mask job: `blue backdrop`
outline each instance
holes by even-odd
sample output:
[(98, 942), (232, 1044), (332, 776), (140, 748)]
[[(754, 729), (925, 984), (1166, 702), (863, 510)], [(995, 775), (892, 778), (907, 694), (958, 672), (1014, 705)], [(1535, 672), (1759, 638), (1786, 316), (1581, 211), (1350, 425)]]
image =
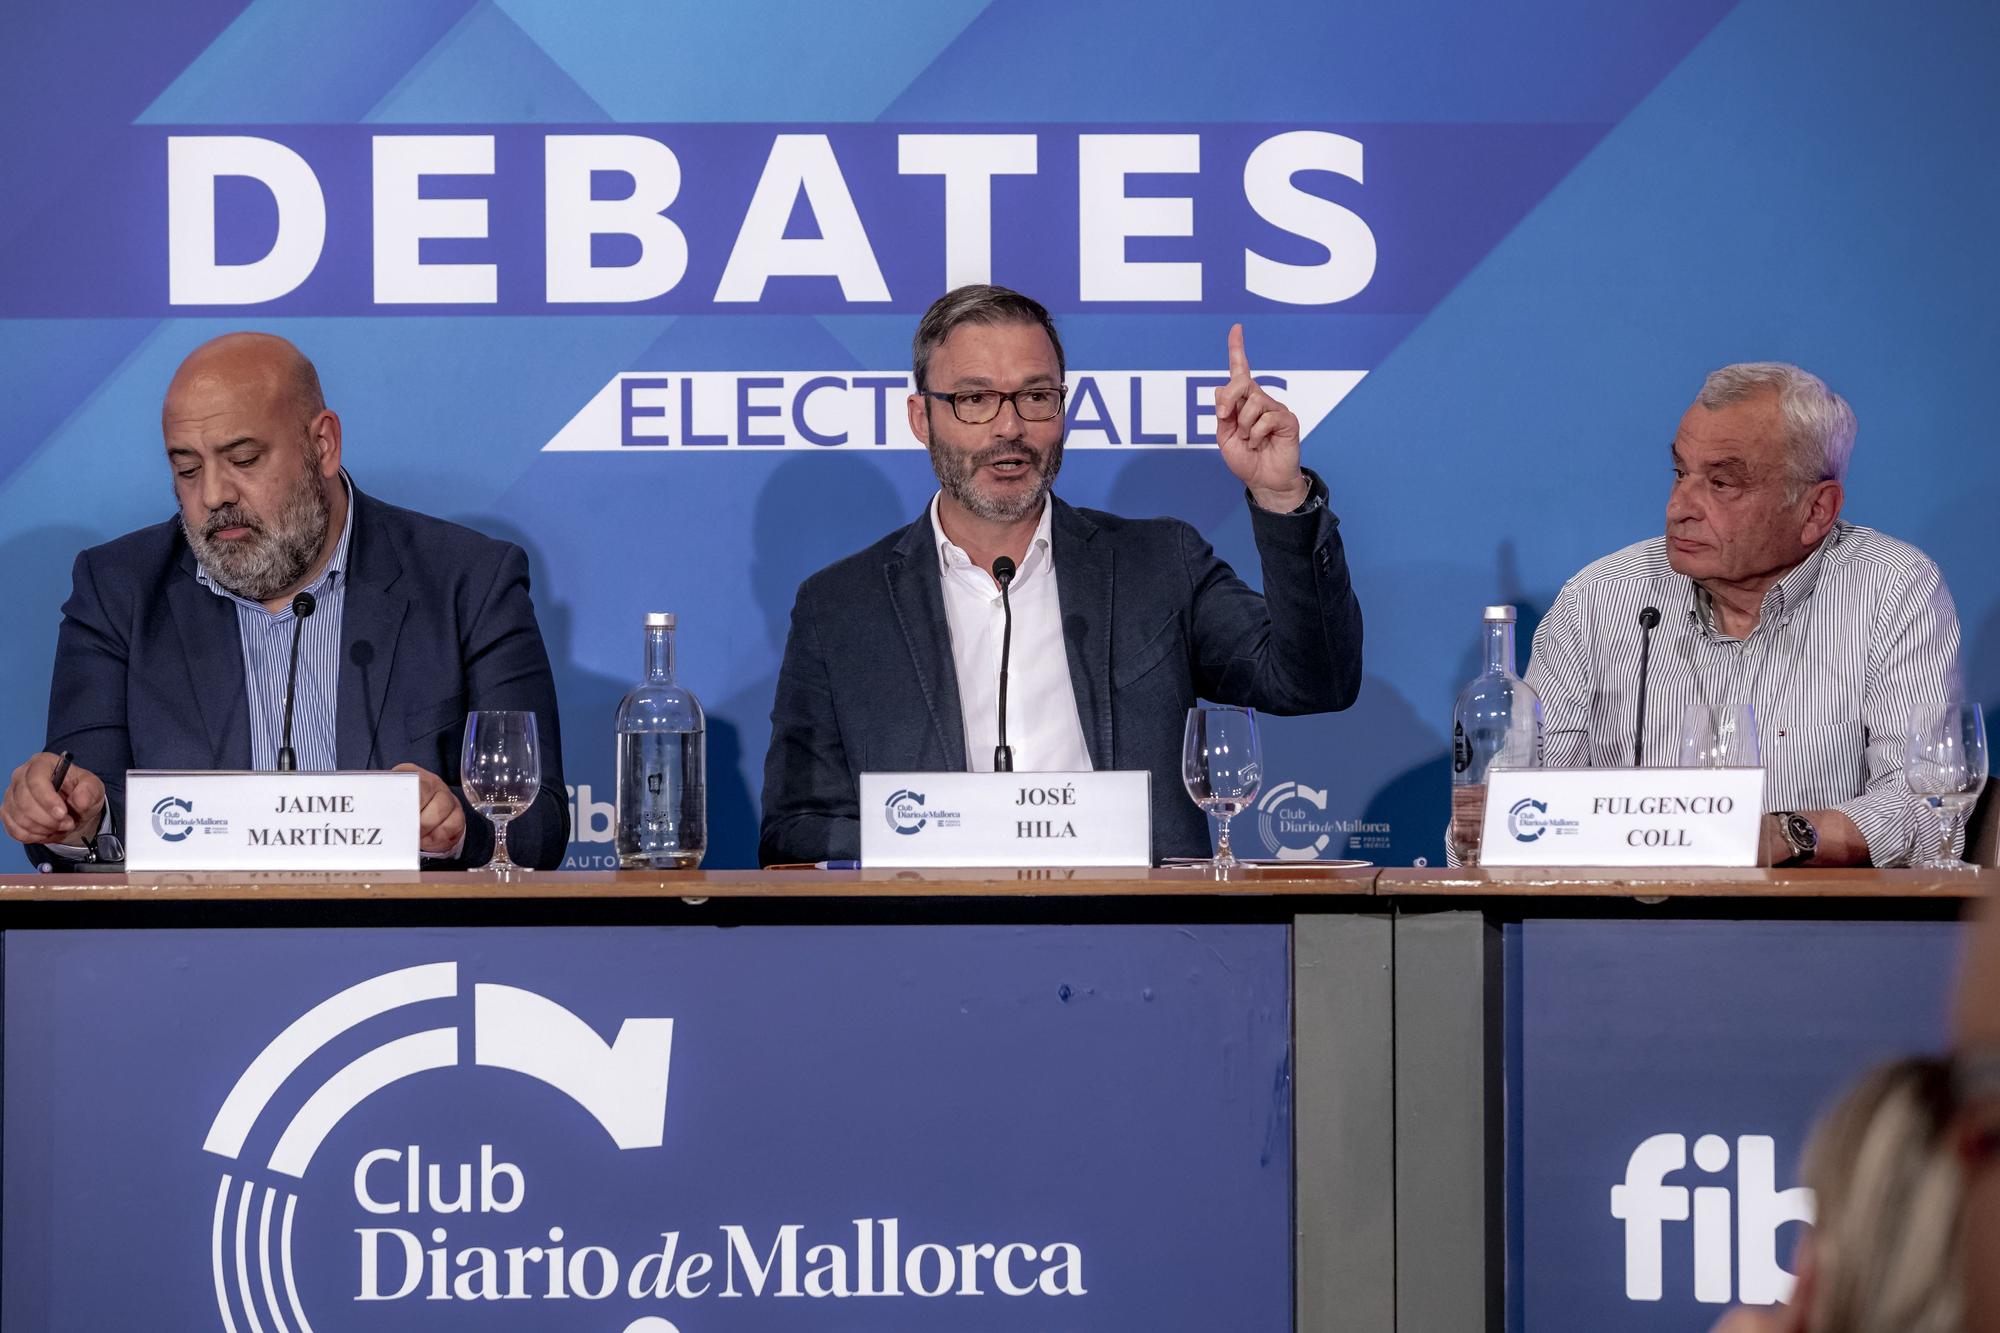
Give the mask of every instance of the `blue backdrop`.
[[(1073, 367), (1154, 374), (1148, 394), (1222, 368), (1224, 330), (1240, 317), (1260, 371), (1366, 373), (1307, 436), (1307, 461), (1329, 478), (1368, 622), (1367, 686), (1349, 714), (1269, 726), (1271, 799), (1294, 818), (1277, 842), (1397, 864), (1439, 855), (1451, 700), (1475, 665), (1479, 607), (1516, 601), (1529, 624), (1582, 563), (1660, 529), (1671, 428), (1709, 367), (1770, 356), (1813, 367), (1852, 400), (1862, 421), (1847, 514), (1925, 546), (1957, 594), (1976, 690), (2000, 702), (2000, 606), (1984, 555), (1995, 470), (1976, 384), (1994, 361), (1999, 187), (1984, 166), (2000, 15), (1975, 0), (1901, 7), (1796, 0), (1358, 4), (1295, 0), (1215, 9), (1186, 3), (564, 4), (546, 0), (190, 1), (10, 9), (1, 19), (0, 352), (11, 410), (0, 438), (0, 556), (15, 647), (0, 663), (0, 751), (13, 763), (39, 745), (57, 615), (75, 550), (172, 512), (156, 419), (171, 368), (202, 338), (245, 325), (283, 332), (317, 360), (362, 488), (523, 543), (564, 706), (567, 774), (580, 790), (578, 865), (608, 853), (612, 710), (639, 667), (642, 612), (680, 613), (682, 677), (710, 709), (712, 866), (750, 863), (772, 684), (793, 592), (802, 576), (915, 517), (933, 486), (921, 452), (873, 445), (758, 447), (731, 430), (732, 393), (785, 410), (787, 394), (741, 380), (904, 373), (914, 315), (951, 280), (982, 271), (1036, 293), (1059, 314)], [(1117, 446), (1079, 426), (1060, 490), (1073, 502), (1192, 520), (1241, 571), (1256, 567), (1240, 495), (1210, 448), (1132, 442), (1129, 420)], [(627, 372), (674, 381), (700, 371), (714, 447), (629, 448), (586, 409)], [(226, 175), (213, 192), (214, 234), (197, 225), (207, 182), (190, 164), (223, 136), (263, 140), (292, 173), (278, 190)], [(227, 306), (201, 264), (251, 266), (276, 244), (300, 271)], [(620, 198), (637, 194), (669, 219), (617, 236)], [(949, 187), (935, 161), (992, 167)], [(545, 451), (574, 419), (589, 449)], [(992, 136), (925, 147), (907, 136)]]

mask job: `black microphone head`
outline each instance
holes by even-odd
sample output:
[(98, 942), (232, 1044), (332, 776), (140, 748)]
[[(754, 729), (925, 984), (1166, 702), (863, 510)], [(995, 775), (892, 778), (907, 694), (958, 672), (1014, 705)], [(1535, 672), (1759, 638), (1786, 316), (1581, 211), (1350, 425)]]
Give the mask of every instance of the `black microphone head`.
[(1656, 607), (1648, 606), (1641, 610), (1638, 617), (1640, 625), (1645, 629), (1650, 630), (1658, 626), (1661, 618), (1661, 613)]
[(291, 609), (296, 619), (302, 620), (311, 616), (316, 608), (316, 600), (311, 593), (301, 591), (292, 599)]
[(995, 558), (992, 564), (992, 573), (997, 582), (1004, 587), (1011, 583), (1017, 571), (1016, 561), (1003, 555)]

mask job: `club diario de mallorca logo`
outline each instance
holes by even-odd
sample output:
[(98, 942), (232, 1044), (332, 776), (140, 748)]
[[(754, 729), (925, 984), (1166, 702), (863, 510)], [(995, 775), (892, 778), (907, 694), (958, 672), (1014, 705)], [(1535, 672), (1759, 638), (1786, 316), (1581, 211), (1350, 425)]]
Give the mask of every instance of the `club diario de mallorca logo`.
[[(404, 1079), (461, 1064), (461, 1033), (456, 1026), (439, 1027), (392, 1039), (361, 1054), (316, 1088), (283, 1128), (267, 1160), (243, 1164), (245, 1145), (282, 1085), (321, 1049), (363, 1023), (409, 1006), (454, 998), (459, 992), (458, 964), (444, 961), (385, 973), (347, 988), (309, 1010), (264, 1047), (236, 1081), (209, 1128), (203, 1148), (240, 1166), (220, 1173), (210, 1236), (214, 1291), (224, 1333), (313, 1332), (296, 1283), (293, 1244), (298, 1188), (320, 1147), (341, 1120), (374, 1094)], [(608, 1047), (576, 1014), (540, 994), (507, 985), (479, 983), (473, 987), (472, 1063), (524, 1074), (566, 1094), (592, 1116), (621, 1151), (661, 1147), (674, 1022), (669, 1018), (628, 1018)], [(509, 1172), (516, 1200), (524, 1187), (517, 1167), (481, 1161), (482, 1188)], [(371, 1250), (363, 1250), (363, 1300), (381, 1279)], [(629, 1325), (642, 1333), (665, 1333), (673, 1325), (658, 1319)], [(355, 1168), (357, 1194), (374, 1157), (373, 1152)]]
[(228, 820), (195, 816), (193, 802), (176, 796), (167, 796), (156, 802), (150, 810), (150, 820), (153, 831), (163, 842), (176, 843), (184, 841), (198, 831), (219, 833), (228, 830)]
[[(387, 1305), (399, 1327), (544, 1329), (583, 1333), (697, 1333), (655, 1311), (693, 1320), (697, 1301), (751, 1298), (973, 1298), (979, 1302), (1086, 1296), (1083, 1249), (1071, 1240), (926, 1239), (909, 1233), (902, 1219), (836, 1205), (830, 1215), (853, 1220), (840, 1228), (796, 1222), (719, 1223), (711, 1241), (668, 1216), (644, 1220), (645, 1251), (599, 1243), (631, 1230), (608, 1216), (510, 1219), (524, 1245), (469, 1245), (442, 1224), (444, 1214), (514, 1214), (531, 1194), (531, 1172), (480, 1144), (477, 1161), (460, 1161), (454, 1199), (422, 1142), (368, 1149), (352, 1167), (314, 1174), (350, 1186), (365, 1225), (331, 1229), (359, 1244), (355, 1262), (328, 1246), (327, 1218), (297, 1225), (306, 1175), (337, 1126), (369, 1098), (404, 1080), (464, 1065), (460, 1025), (438, 1026), (376, 1044), (319, 1083), (285, 1123), (264, 1125), (286, 1086), (313, 1057), (364, 1023), (416, 1006), (454, 1001), (461, 993), (458, 963), (436, 962), (384, 973), (344, 989), (296, 1018), (249, 1063), (215, 1114), (203, 1147), (225, 1161), (216, 1186), (209, 1236), (214, 1295), (223, 1333), (316, 1333), (299, 1281), (300, 1262), (337, 1270), (306, 1281), (317, 1302), (328, 1289), (348, 1295), (318, 1311), (329, 1333)], [(675, 1019), (626, 1017), (609, 1045), (564, 1005), (525, 988), (481, 982), (472, 986), (471, 1064), (519, 1073), (557, 1090), (587, 1112), (621, 1153), (662, 1148)], [(246, 1144), (277, 1135), (268, 1157), (246, 1161)], [(316, 1188), (308, 1196), (317, 1209), (331, 1202)]]
[(1537, 842), (1546, 834), (1559, 837), (1575, 835), (1580, 827), (1578, 821), (1560, 818), (1549, 818), (1547, 803), (1531, 798), (1521, 798), (1509, 809), (1508, 830), (1516, 840), (1525, 843)]
[(1373, 850), (1388, 847), (1391, 827), (1387, 822), (1337, 818), (1329, 815), (1330, 790), (1316, 789), (1302, 782), (1286, 781), (1269, 788), (1256, 803), (1258, 832), (1273, 856), (1282, 860), (1314, 860), (1326, 855), (1337, 837), (1343, 839), (1346, 850)]
[(928, 826), (946, 828), (958, 826), (962, 819), (960, 811), (927, 808), (925, 794), (909, 789), (899, 789), (889, 794), (884, 803), (884, 816), (889, 828), (900, 835), (915, 835)]

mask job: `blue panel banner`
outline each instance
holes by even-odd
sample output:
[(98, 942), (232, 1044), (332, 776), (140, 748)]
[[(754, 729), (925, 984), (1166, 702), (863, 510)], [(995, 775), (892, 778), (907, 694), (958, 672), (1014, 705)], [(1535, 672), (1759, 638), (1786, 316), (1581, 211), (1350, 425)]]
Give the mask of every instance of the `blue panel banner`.
[(4, 1320), (7, 1326), (73, 1333), (115, 1328), (669, 1331), (1291, 1327), (1289, 1002), (1285, 928), (1211, 927), (131, 932), (9, 933), (6, 947)]
[(1530, 1333), (1554, 1329), (1685, 1330), (1707, 1328), (1729, 1302), (1768, 1305), (1791, 1294), (1791, 1254), (1811, 1211), (1810, 1192), (1798, 1183), (1798, 1160), (1814, 1117), (1869, 1066), (1898, 1056), (1942, 1048), (1960, 927), (1951, 923), (1534, 921), (1507, 928), (1511, 1328)]

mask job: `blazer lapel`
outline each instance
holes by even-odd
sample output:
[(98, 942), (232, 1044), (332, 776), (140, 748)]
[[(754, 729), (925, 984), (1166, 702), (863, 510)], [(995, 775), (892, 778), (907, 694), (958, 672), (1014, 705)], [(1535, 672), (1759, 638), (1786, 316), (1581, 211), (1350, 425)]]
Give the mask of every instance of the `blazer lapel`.
[(356, 489), (353, 494), (356, 511), (348, 558), (348, 583), (344, 594), (336, 714), (336, 762), (341, 769), (371, 769), (381, 765), (379, 733), (400, 630), (409, 608), (409, 598), (397, 587), (402, 573), (375, 504)]
[(192, 694), (212, 747), (211, 767), (226, 770), (251, 768), (252, 756), (242, 640), (235, 604), (196, 581), (197, 564), (191, 551), (184, 549), (179, 562), (180, 575), (173, 579), (168, 598), (186, 658)]
[(1095, 524), (1073, 507), (1051, 495), (1055, 508), (1051, 525), (1051, 543), (1062, 614), (1064, 639), (1078, 714), (1095, 769), (1110, 769), (1114, 762), (1114, 733), (1110, 685), (1110, 644), (1113, 586), (1113, 554), (1107, 542), (1097, 540), (1099, 533)]
[(950, 771), (965, 771), (964, 725), (955, 667), (949, 648), (949, 625), (946, 618), (929, 511), (907, 530), (884, 567), (890, 599), (910, 654), (936, 737)]

